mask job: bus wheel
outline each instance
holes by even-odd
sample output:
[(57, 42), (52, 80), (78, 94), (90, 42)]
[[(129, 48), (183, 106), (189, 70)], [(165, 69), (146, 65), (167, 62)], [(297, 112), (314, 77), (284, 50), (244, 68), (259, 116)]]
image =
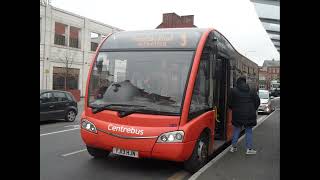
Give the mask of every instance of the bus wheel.
[(102, 158), (108, 156), (110, 152), (104, 150), (91, 147), (87, 146), (87, 150), (89, 154), (95, 158)]
[(197, 171), (207, 163), (208, 159), (208, 147), (209, 141), (208, 136), (204, 133), (202, 133), (202, 135), (200, 137), (197, 141), (192, 154), (190, 158), (186, 161), (184, 162), (184, 166), (186, 170), (192, 173), (194, 173)]

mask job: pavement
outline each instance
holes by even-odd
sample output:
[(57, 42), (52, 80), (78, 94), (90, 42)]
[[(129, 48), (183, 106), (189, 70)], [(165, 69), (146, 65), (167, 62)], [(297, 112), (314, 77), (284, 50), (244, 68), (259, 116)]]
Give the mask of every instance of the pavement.
[(238, 143), (238, 151), (233, 153), (229, 152), (230, 147), (229, 147), (213, 159), (196, 173), (191, 176), (188, 180), (212, 180), (210, 179), (219, 180), (280, 180), (280, 99), (278, 98), (273, 101), (276, 107), (275, 111), (258, 123), (253, 132), (253, 138), (254, 146), (257, 151), (257, 155), (245, 155), (245, 143), (244, 136), (242, 136)]

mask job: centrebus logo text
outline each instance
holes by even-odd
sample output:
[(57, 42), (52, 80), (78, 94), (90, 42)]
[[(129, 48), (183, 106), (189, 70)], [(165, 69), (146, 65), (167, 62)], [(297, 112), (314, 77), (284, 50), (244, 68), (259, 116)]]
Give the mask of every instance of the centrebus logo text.
[(130, 133), (132, 134), (143, 135), (143, 130), (141, 130), (133, 128), (128, 128), (120, 126), (116, 126), (112, 124), (109, 124), (108, 126), (108, 130), (122, 132)]

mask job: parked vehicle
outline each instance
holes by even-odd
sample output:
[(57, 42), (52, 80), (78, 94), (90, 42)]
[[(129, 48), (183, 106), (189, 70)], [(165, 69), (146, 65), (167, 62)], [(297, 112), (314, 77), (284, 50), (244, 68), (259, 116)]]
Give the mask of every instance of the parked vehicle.
[(271, 81), (270, 88), (271, 86), (270, 91), (270, 96), (277, 97), (281, 96), (280, 95), (280, 82), (276, 81)]
[(271, 102), (271, 100), (270, 95), (268, 90), (259, 90), (260, 104), (259, 108), (258, 109), (258, 113), (265, 113), (270, 114), (272, 112), (273, 108)]
[(64, 120), (69, 122), (73, 122), (76, 118), (77, 112), (78, 114), (77, 102), (74, 97), (71, 93), (65, 91), (51, 90), (40, 90), (40, 121), (49, 120), (60, 119), (64, 119)]

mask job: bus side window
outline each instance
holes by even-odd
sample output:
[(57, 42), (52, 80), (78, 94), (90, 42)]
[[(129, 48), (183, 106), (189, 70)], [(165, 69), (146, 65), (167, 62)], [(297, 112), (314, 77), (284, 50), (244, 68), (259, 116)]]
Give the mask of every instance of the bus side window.
[(209, 56), (203, 55), (202, 55), (199, 66), (198, 73), (196, 77), (196, 81), (194, 86), (192, 98), (189, 111), (189, 120), (193, 119), (194, 118), (211, 109), (212, 109), (212, 101), (209, 100), (210, 96), (210, 63)]

